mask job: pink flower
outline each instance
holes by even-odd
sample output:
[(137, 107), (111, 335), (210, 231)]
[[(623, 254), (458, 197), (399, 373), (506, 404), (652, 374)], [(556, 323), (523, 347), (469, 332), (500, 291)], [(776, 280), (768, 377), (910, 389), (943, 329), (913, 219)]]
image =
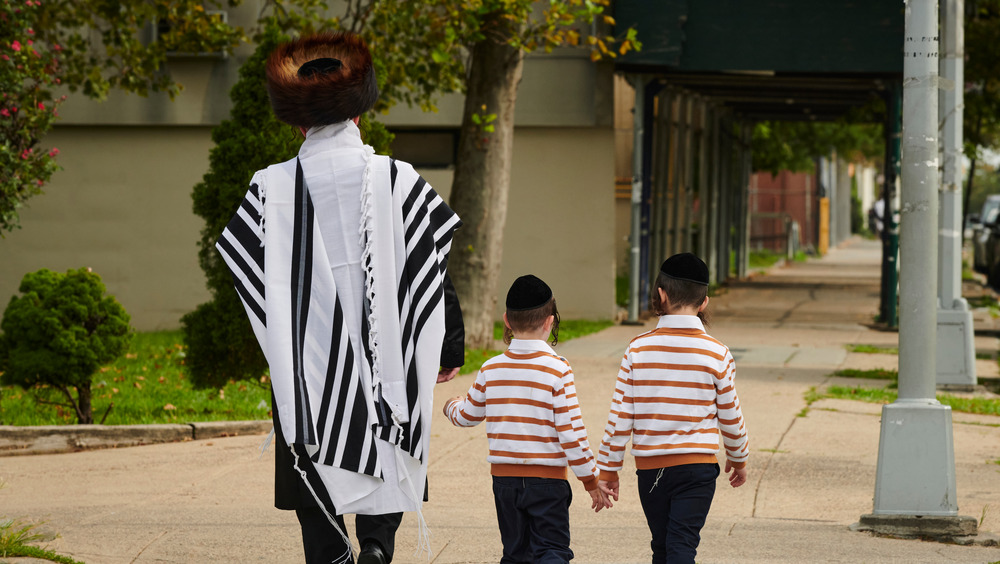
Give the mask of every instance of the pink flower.
[(44, 103), (40, 102), (38, 104), (38, 109), (44, 110), (45, 108)]
[(1, 109), (0, 110), (0, 116), (6, 117), (10, 117), (10, 112), (5, 108)]
[(30, 156), (33, 151), (32, 149), (26, 149), (22, 152), (21, 157), (23, 160), (27, 160)]
[(5, 61), (9, 61), (10, 59), (10, 57), (8, 55), (4, 54), (2, 55), (0, 55), (0, 58)]
[(43, 186), (44, 182), (41, 180), (37, 180), (37, 185), (39, 186)]
[(30, 39), (28, 40), (27, 41), (27, 45), (29, 46), (33, 45), (33, 41)]
[(11, 47), (16, 52), (20, 51), (21, 47), (21, 45), (19, 41), (16, 40), (12, 42)]
[(29, 35), (34, 35), (34, 30), (30, 28), (29, 29), (28, 27), (27, 32)]
[(51, 157), (54, 157), (59, 154), (59, 150), (56, 148), (52, 148), (49, 153), (50, 158)]
[(61, 46), (58, 44), (53, 44), (52, 47), (55, 51), (61, 51)]

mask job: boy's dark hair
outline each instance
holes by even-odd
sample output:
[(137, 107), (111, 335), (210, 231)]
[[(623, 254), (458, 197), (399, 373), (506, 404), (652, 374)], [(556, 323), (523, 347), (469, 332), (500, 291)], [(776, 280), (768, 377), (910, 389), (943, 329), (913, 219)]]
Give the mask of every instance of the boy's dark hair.
[(511, 327), (504, 326), (504, 342), (509, 345), (514, 336), (512, 329), (521, 332), (533, 331), (541, 328), (548, 316), (553, 316), (554, 320), (551, 331), (552, 339), (549, 344), (554, 345), (558, 343), (558, 331), (560, 318), (554, 297), (540, 307), (526, 310), (512, 310), (508, 308), (506, 312), (507, 322)]
[[(697, 283), (670, 277), (660, 271), (650, 291), (649, 305), (651, 312), (657, 315), (667, 315), (679, 308), (691, 306), (700, 306), (707, 296), (708, 289), (707, 285)], [(709, 325), (709, 319), (704, 310), (697, 314), (705, 326)], [(667, 297), (667, 303), (662, 303), (658, 291), (659, 287), (663, 289)]]

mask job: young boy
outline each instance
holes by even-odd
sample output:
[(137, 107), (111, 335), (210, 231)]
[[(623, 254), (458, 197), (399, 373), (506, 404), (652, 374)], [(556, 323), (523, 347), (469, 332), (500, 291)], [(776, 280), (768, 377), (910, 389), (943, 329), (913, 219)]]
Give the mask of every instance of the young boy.
[(746, 482), (748, 450), (747, 435), (738, 397), (734, 387), (735, 365), (728, 348), (705, 333), (703, 312), (707, 306), (708, 269), (704, 262), (690, 252), (671, 256), (662, 265), (650, 297), (651, 310), (660, 316), (656, 329), (633, 338), (622, 361), (610, 410), (608, 423), (598, 454), (601, 490), (617, 502), (619, 495), (619, 477), (626, 444), (632, 438), (640, 500), (652, 537), (652, 563), (694, 563), (701, 530), (710, 508), (720, 470), (717, 459), (720, 431), (726, 450), (726, 473), (733, 488)]
[(576, 394), (572, 370), (565, 359), (557, 355), (545, 341), (551, 332), (553, 345), (557, 342), (559, 317), (551, 290), (543, 281), (531, 274), (517, 279), (508, 291), (504, 316), (506, 352), (484, 363), (466, 397), (459, 396), (448, 401), (444, 408), (445, 414), (455, 426), (473, 426), (486, 419), (495, 502), (503, 548), (502, 564), (525, 563), (565, 563), (572, 559), (568, 513), (573, 494), (566, 478), (568, 465), (583, 483), (592, 499), (592, 508), (597, 511), (611, 504), (598, 488), (596, 466), (587, 438)]

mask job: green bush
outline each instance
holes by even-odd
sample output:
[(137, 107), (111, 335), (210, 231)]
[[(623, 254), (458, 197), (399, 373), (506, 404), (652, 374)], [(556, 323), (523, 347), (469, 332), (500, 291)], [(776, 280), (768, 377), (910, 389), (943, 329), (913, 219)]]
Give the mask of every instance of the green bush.
[(91, 385), (92, 375), (103, 365), (113, 361), (125, 352), (132, 336), (127, 312), (112, 296), (105, 296), (105, 287), (98, 275), (85, 268), (61, 274), (45, 269), (25, 275), (19, 288), (20, 296), (12, 297), (0, 322), (0, 365), (4, 383), (29, 388), (45, 384), (58, 389), (75, 411), (80, 424), (93, 423)]
[[(267, 58), (272, 50), (287, 37), (273, 27), (261, 35), (256, 51), (241, 67), (238, 81), (229, 93), (233, 103), (229, 119), (213, 129), (212, 136), (215, 145), (210, 154), (210, 166), (202, 181), (193, 188), (193, 212), (205, 220), (199, 244), (199, 259), (212, 299), (182, 318), (185, 343), (189, 348), (187, 362), (194, 385), (200, 387), (220, 387), (230, 380), (257, 379), (265, 372), (267, 365), (235, 289), (230, 272), (215, 248), (215, 243), (241, 203), (254, 171), (293, 158), (297, 153), (303, 138), (297, 129), (277, 121), (271, 110), (265, 85), (264, 71)], [(362, 116), (361, 128), (368, 142), (379, 152), (385, 152), (392, 137), (381, 124)]]

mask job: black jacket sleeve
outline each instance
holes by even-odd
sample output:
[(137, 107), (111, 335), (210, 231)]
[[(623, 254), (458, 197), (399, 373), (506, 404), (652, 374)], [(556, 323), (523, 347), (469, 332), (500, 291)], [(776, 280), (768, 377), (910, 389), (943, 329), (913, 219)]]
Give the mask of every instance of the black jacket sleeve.
[(450, 278), (446, 271), (444, 278), (445, 334), (442, 347), (440, 367), (453, 368), (463, 366), (465, 361), (464, 340), (465, 334), (463, 317), (457, 294)]

